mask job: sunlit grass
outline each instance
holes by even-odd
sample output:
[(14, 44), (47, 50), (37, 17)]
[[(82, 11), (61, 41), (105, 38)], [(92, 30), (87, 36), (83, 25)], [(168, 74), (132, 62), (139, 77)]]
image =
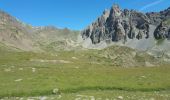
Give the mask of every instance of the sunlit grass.
[[(130, 67), (128, 68), (116, 67), (111, 64), (112, 60), (98, 56), (98, 52), (94, 52), (92, 51), (76, 51), (49, 53), (43, 53), (21, 52), (1, 52), (0, 59), (0, 97), (14, 97), (18, 96), (23, 97), (50, 95), (49, 96), (53, 94), (53, 89), (57, 88), (65, 97), (64, 98), (70, 97), (75, 98), (76, 95), (80, 93), (88, 95), (92, 95), (99, 96), (99, 94), (106, 96), (105, 92), (108, 92), (110, 98), (115, 96), (111, 93), (117, 91), (122, 94), (122, 95), (127, 95), (130, 93), (142, 93), (147, 94), (147, 92), (152, 94), (156, 91), (160, 92), (165, 90), (165, 93), (169, 93), (170, 87), (170, 66), (150, 67)], [(64, 60), (69, 61), (72, 63), (51, 62), (47, 62), (31, 61), (35, 59), (46, 60)], [(126, 92), (124, 94), (120, 91)], [(77, 59), (73, 59), (73, 57)], [(32, 70), (35, 69), (35, 71)]]

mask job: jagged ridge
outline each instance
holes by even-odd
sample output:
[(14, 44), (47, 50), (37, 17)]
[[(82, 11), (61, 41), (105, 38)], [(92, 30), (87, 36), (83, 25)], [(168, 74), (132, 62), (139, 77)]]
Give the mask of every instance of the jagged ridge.
[[(169, 20), (168, 20), (170, 16), (170, 8), (167, 9), (163, 11), (156, 13), (153, 12), (144, 14), (145, 13), (138, 12), (134, 10), (129, 10), (127, 9), (121, 10), (119, 6), (117, 5), (115, 5), (109, 10), (104, 11), (103, 15), (100, 17), (86, 29), (82, 32), (82, 36), (84, 40), (85, 39), (90, 38), (93, 44), (99, 43), (102, 41), (110, 42), (112, 41), (114, 42), (121, 41), (125, 44), (128, 39), (133, 39), (135, 38), (139, 40), (143, 38), (147, 38), (146, 39), (150, 37), (149, 30), (150, 32), (150, 25), (153, 25), (157, 27), (154, 32), (153, 34), (156, 40), (157, 39), (161, 39), (170, 38), (170, 28), (168, 24), (167, 26), (167, 22), (169, 25)], [(166, 24), (161, 24), (164, 22), (166, 22)]]

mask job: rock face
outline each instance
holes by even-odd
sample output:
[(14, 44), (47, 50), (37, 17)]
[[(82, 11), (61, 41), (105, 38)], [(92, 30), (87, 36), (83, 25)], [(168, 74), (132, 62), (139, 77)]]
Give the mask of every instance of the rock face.
[(158, 25), (154, 32), (154, 37), (157, 39), (163, 39), (167, 38), (169, 41), (170, 37), (170, 26), (168, 22), (166, 21), (162, 22), (161, 21), (160, 25)]
[(144, 38), (146, 39), (150, 38), (150, 34), (149, 33), (150, 29), (150, 25), (153, 25), (157, 27), (152, 35), (154, 35), (155, 39), (169, 38), (170, 36), (170, 29), (169, 25), (167, 25), (170, 21), (166, 21), (166, 23), (167, 24), (162, 24), (165, 23), (164, 21), (170, 18), (170, 8), (167, 9), (163, 11), (156, 13), (153, 12), (144, 14), (145, 13), (138, 12), (133, 10), (129, 10), (127, 9), (121, 10), (119, 6), (118, 5), (114, 5), (110, 10), (106, 10), (104, 11), (102, 16), (100, 17), (86, 29), (83, 31), (82, 32), (82, 36), (84, 40), (88, 38), (90, 38), (93, 44), (96, 44), (101, 42), (102, 41), (111, 42), (115, 42), (122, 41), (123, 43), (127, 43), (125, 42), (130, 39), (135, 39), (135, 38), (139, 40)]
[(157, 12), (146, 13), (146, 14), (151, 21), (151, 24), (157, 26), (157, 27), (154, 32), (154, 35), (155, 39), (166, 39), (166, 37), (169, 41), (170, 37), (170, 7), (168, 8), (167, 9), (163, 11)]

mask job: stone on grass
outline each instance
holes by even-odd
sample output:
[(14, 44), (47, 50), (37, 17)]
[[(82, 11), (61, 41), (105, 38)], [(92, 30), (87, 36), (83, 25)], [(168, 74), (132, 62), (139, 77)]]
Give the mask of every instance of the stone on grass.
[(122, 100), (123, 98), (123, 96), (118, 96), (118, 99)]
[(15, 82), (19, 82), (23, 80), (24, 79), (19, 79), (15, 80)]
[(58, 94), (59, 96), (60, 92), (58, 88), (54, 88), (56, 89), (53, 89), (52, 93), (54, 94)]
[(35, 72), (37, 70), (34, 68), (32, 68), (32, 72)]
[(9, 68), (4, 69), (5, 72), (10, 72), (12, 70)]

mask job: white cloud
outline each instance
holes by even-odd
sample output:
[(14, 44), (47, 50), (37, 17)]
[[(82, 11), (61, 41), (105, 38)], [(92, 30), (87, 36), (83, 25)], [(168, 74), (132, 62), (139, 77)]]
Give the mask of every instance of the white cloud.
[(156, 1), (146, 5), (139, 10), (142, 11), (146, 9), (156, 5), (164, 1), (165, 0), (158, 0)]

